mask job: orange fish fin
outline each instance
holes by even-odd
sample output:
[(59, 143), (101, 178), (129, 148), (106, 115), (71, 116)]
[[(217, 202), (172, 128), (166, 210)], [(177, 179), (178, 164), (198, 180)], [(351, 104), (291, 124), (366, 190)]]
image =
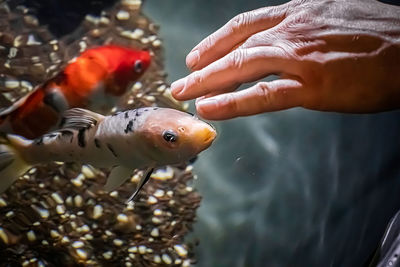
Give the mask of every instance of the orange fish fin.
[(28, 99), (35, 94), (37, 89), (20, 98), (10, 106), (6, 108), (0, 109), (0, 117), (4, 117), (7, 116), (25, 104)]
[(42, 135), (56, 125), (60, 117), (59, 113), (50, 102), (52, 94), (45, 91), (42, 87), (38, 87), (37, 89), (23, 97), (10, 107), (0, 112), (0, 118), (2, 119), (1, 126), (8, 128), (6, 121), (8, 122), (12, 132), (29, 138), (33, 138)]

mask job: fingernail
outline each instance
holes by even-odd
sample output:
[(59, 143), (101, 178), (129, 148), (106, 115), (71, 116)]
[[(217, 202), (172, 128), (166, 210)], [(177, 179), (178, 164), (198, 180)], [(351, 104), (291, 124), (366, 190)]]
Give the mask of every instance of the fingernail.
[(204, 112), (208, 112), (215, 111), (218, 105), (218, 103), (217, 99), (213, 98), (207, 98), (203, 99), (196, 101), (195, 106), (196, 104), (196, 108), (201, 110)]
[(193, 69), (195, 67), (199, 60), (200, 59), (198, 50), (193, 50), (187, 55), (186, 60), (186, 64), (189, 69)]
[(185, 84), (186, 78), (182, 78), (176, 81), (171, 84), (171, 92), (174, 96), (178, 95), (183, 91)]
[(201, 96), (201, 97), (196, 98), (195, 103), (196, 106), (198, 102), (203, 100), (204, 98), (205, 100), (205, 96)]

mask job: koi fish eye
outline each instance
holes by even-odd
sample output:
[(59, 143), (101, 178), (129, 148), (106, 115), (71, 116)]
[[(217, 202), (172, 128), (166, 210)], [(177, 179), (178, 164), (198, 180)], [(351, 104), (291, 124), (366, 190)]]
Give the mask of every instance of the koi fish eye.
[(172, 130), (165, 130), (162, 135), (165, 141), (172, 143), (176, 142), (178, 138), (178, 135)]
[(134, 67), (134, 71), (138, 73), (139, 73), (141, 72), (143, 68), (141, 60), (137, 60), (136, 62), (135, 60)]

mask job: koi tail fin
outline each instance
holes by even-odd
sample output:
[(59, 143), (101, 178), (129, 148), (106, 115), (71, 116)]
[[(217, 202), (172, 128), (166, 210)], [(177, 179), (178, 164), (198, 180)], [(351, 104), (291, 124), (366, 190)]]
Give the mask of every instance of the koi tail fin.
[[(0, 134), (0, 194), (10, 187), (20, 176), (30, 169), (30, 166), (22, 158), (17, 150), (10, 141), (7, 135)], [(19, 137), (12, 137), (15, 138), (21, 138)]]

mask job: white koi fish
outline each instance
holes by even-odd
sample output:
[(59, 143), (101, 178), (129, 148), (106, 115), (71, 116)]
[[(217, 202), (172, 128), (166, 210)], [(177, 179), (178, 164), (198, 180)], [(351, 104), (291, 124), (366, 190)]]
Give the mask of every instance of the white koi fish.
[(109, 116), (105, 116), (83, 109), (75, 108), (65, 112), (63, 120), (63, 128), (45, 135), (33, 140), (29, 140), (17, 135), (10, 134), (6, 135), (0, 145), (0, 193), (4, 191), (20, 176), (36, 164), (45, 163), (53, 161), (85, 163), (97, 167), (112, 169), (105, 185), (105, 191), (112, 191), (128, 179), (135, 168), (147, 168), (147, 173), (142, 179), (128, 202), (135, 198), (141, 188), (148, 180), (155, 167), (180, 163), (191, 159), (211, 145), (216, 136), (216, 132), (212, 126), (187, 113), (172, 109), (151, 107), (125, 111)]

